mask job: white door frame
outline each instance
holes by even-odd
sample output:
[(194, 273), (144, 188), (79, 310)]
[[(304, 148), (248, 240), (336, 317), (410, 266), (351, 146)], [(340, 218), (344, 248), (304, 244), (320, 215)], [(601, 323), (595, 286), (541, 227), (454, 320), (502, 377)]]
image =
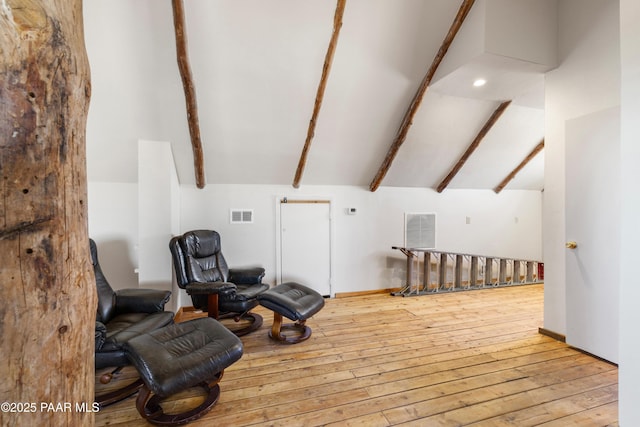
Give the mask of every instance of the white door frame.
[(335, 297), (334, 275), (335, 257), (335, 241), (334, 212), (334, 203), (332, 197), (320, 196), (281, 195), (275, 197), (274, 203), (275, 205), (275, 231), (276, 275), (276, 284), (282, 283), (281, 254), (281, 205), (283, 199), (294, 201), (305, 201), (310, 203), (314, 200), (321, 200), (329, 203), (330, 221), (330, 261), (330, 298)]

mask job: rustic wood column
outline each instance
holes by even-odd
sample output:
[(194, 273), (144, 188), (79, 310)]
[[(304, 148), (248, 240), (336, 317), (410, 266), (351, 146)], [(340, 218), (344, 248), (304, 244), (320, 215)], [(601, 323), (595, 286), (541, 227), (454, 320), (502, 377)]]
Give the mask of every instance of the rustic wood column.
[[(86, 402), (90, 411), (94, 396), (94, 324), (96, 308), (95, 286), (88, 245), (85, 131), (90, 91), (89, 67), (84, 42), (81, 0), (3, 0), (0, 9), (0, 251), (2, 255), (0, 274), (0, 379), (0, 401), (17, 404), (15, 412), (0, 411), (0, 426), (89, 426), (94, 424), (94, 415), (74, 406)], [(64, 405), (45, 408), (43, 404)]]

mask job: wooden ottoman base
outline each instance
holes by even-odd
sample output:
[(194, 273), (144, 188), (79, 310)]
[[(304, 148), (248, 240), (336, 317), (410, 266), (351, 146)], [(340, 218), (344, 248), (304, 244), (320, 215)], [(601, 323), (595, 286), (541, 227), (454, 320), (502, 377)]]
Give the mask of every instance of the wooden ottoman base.
[[(283, 317), (281, 314), (274, 312), (274, 319), (272, 327), (269, 333), (269, 337), (277, 341), (293, 344), (301, 342), (306, 340), (310, 337), (312, 332), (311, 328), (306, 325), (306, 320), (302, 320), (292, 323), (283, 324)], [(283, 329), (291, 330), (295, 331), (295, 336), (287, 336), (282, 333)]]
[[(317, 292), (305, 286), (295, 282), (286, 282), (258, 295), (257, 297), (259, 304), (266, 308), (274, 312), (274, 319), (272, 327), (269, 333), (269, 337), (277, 341), (290, 344), (298, 343), (306, 340), (310, 337), (312, 332), (310, 328), (305, 324), (306, 320), (321, 310), (324, 305), (324, 298)], [(293, 330), (297, 332), (294, 336), (287, 336), (282, 333), (283, 329), (289, 330)], [(297, 322), (292, 324), (283, 324), (283, 316), (291, 320)]]
[(207, 394), (203, 402), (193, 409), (177, 414), (166, 414), (161, 406), (162, 398), (156, 395), (145, 385), (141, 388), (136, 401), (136, 407), (141, 416), (149, 422), (153, 424), (164, 426), (173, 426), (186, 424), (201, 417), (210, 411), (217, 402), (220, 396), (220, 388), (218, 383), (222, 376), (222, 371), (217, 380), (211, 383), (203, 382), (195, 386), (202, 387)]

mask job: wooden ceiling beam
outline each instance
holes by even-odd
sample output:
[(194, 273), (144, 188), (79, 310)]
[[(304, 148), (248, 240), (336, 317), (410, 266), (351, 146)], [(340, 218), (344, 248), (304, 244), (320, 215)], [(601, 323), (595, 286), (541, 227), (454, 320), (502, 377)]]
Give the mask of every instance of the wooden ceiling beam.
[(185, 27), (184, 6), (183, 0), (172, 0), (173, 15), (178, 67), (181, 75), (185, 96), (188, 125), (191, 141), (194, 159), (195, 178), (197, 187), (201, 189), (205, 187), (204, 158), (200, 132), (197, 103), (196, 98), (195, 87), (192, 76), (188, 53), (187, 40)]
[(312, 117), (310, 121), (304, 146), (303, 147), (292, 186), (298, 189), (305, 167), (308, 154), (312, 140), (315, 134), (315, 128), (321, 107), (328, 78), (330, 71), (342, 24), (342, 19), (346, 4), (346, 0), (337, 0), (336, 10), (334, 16), (334, 27), (331, 39), (325, 57), (321, 79), (317, 90)]
[(518, 166), (511, 171), (508, 175), (499, 185), (494, 188), (495, 193), (500, 193), (516, 175), (519, 171), (523, 169), (538, 153), (544, 149), (544, 138), (527, 156)]
[(378, 171), (370, 184), (370, 191), (374, 192), (377, 190), (389, 169), (400, 147), (405, 140), (414, 117), (418, 110), (429, 85), (431, 81), (468, 14), (475, 0), (463, 0), (456, 16), (428, 71), (424, 77), (405, 114), (403, 120), (395, 138), (390, 147)]
[(480, 144), (483, 139), (511, 103), (511, 100), (501, 103), (496, 110), (495, 110), (462, 156), (443, 180), (437, 187), (437, 192), (440, 193), (444, 190), (455, 176), (460, 170), (475, 150)]

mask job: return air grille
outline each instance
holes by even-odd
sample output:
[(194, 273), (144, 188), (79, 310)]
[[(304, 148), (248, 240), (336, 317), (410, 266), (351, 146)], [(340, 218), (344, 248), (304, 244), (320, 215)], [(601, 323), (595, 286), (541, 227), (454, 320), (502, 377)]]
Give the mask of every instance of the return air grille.
[(230, 224), (240, 224), (253, 223), (253, 217), (254, 217), (252, 209), (230, 209)]
[(436, 213), (405, 213), (405, 247), (410, 248), (434, 249), (436, 245), (436, 237), (435, 233), (436, 225)]

